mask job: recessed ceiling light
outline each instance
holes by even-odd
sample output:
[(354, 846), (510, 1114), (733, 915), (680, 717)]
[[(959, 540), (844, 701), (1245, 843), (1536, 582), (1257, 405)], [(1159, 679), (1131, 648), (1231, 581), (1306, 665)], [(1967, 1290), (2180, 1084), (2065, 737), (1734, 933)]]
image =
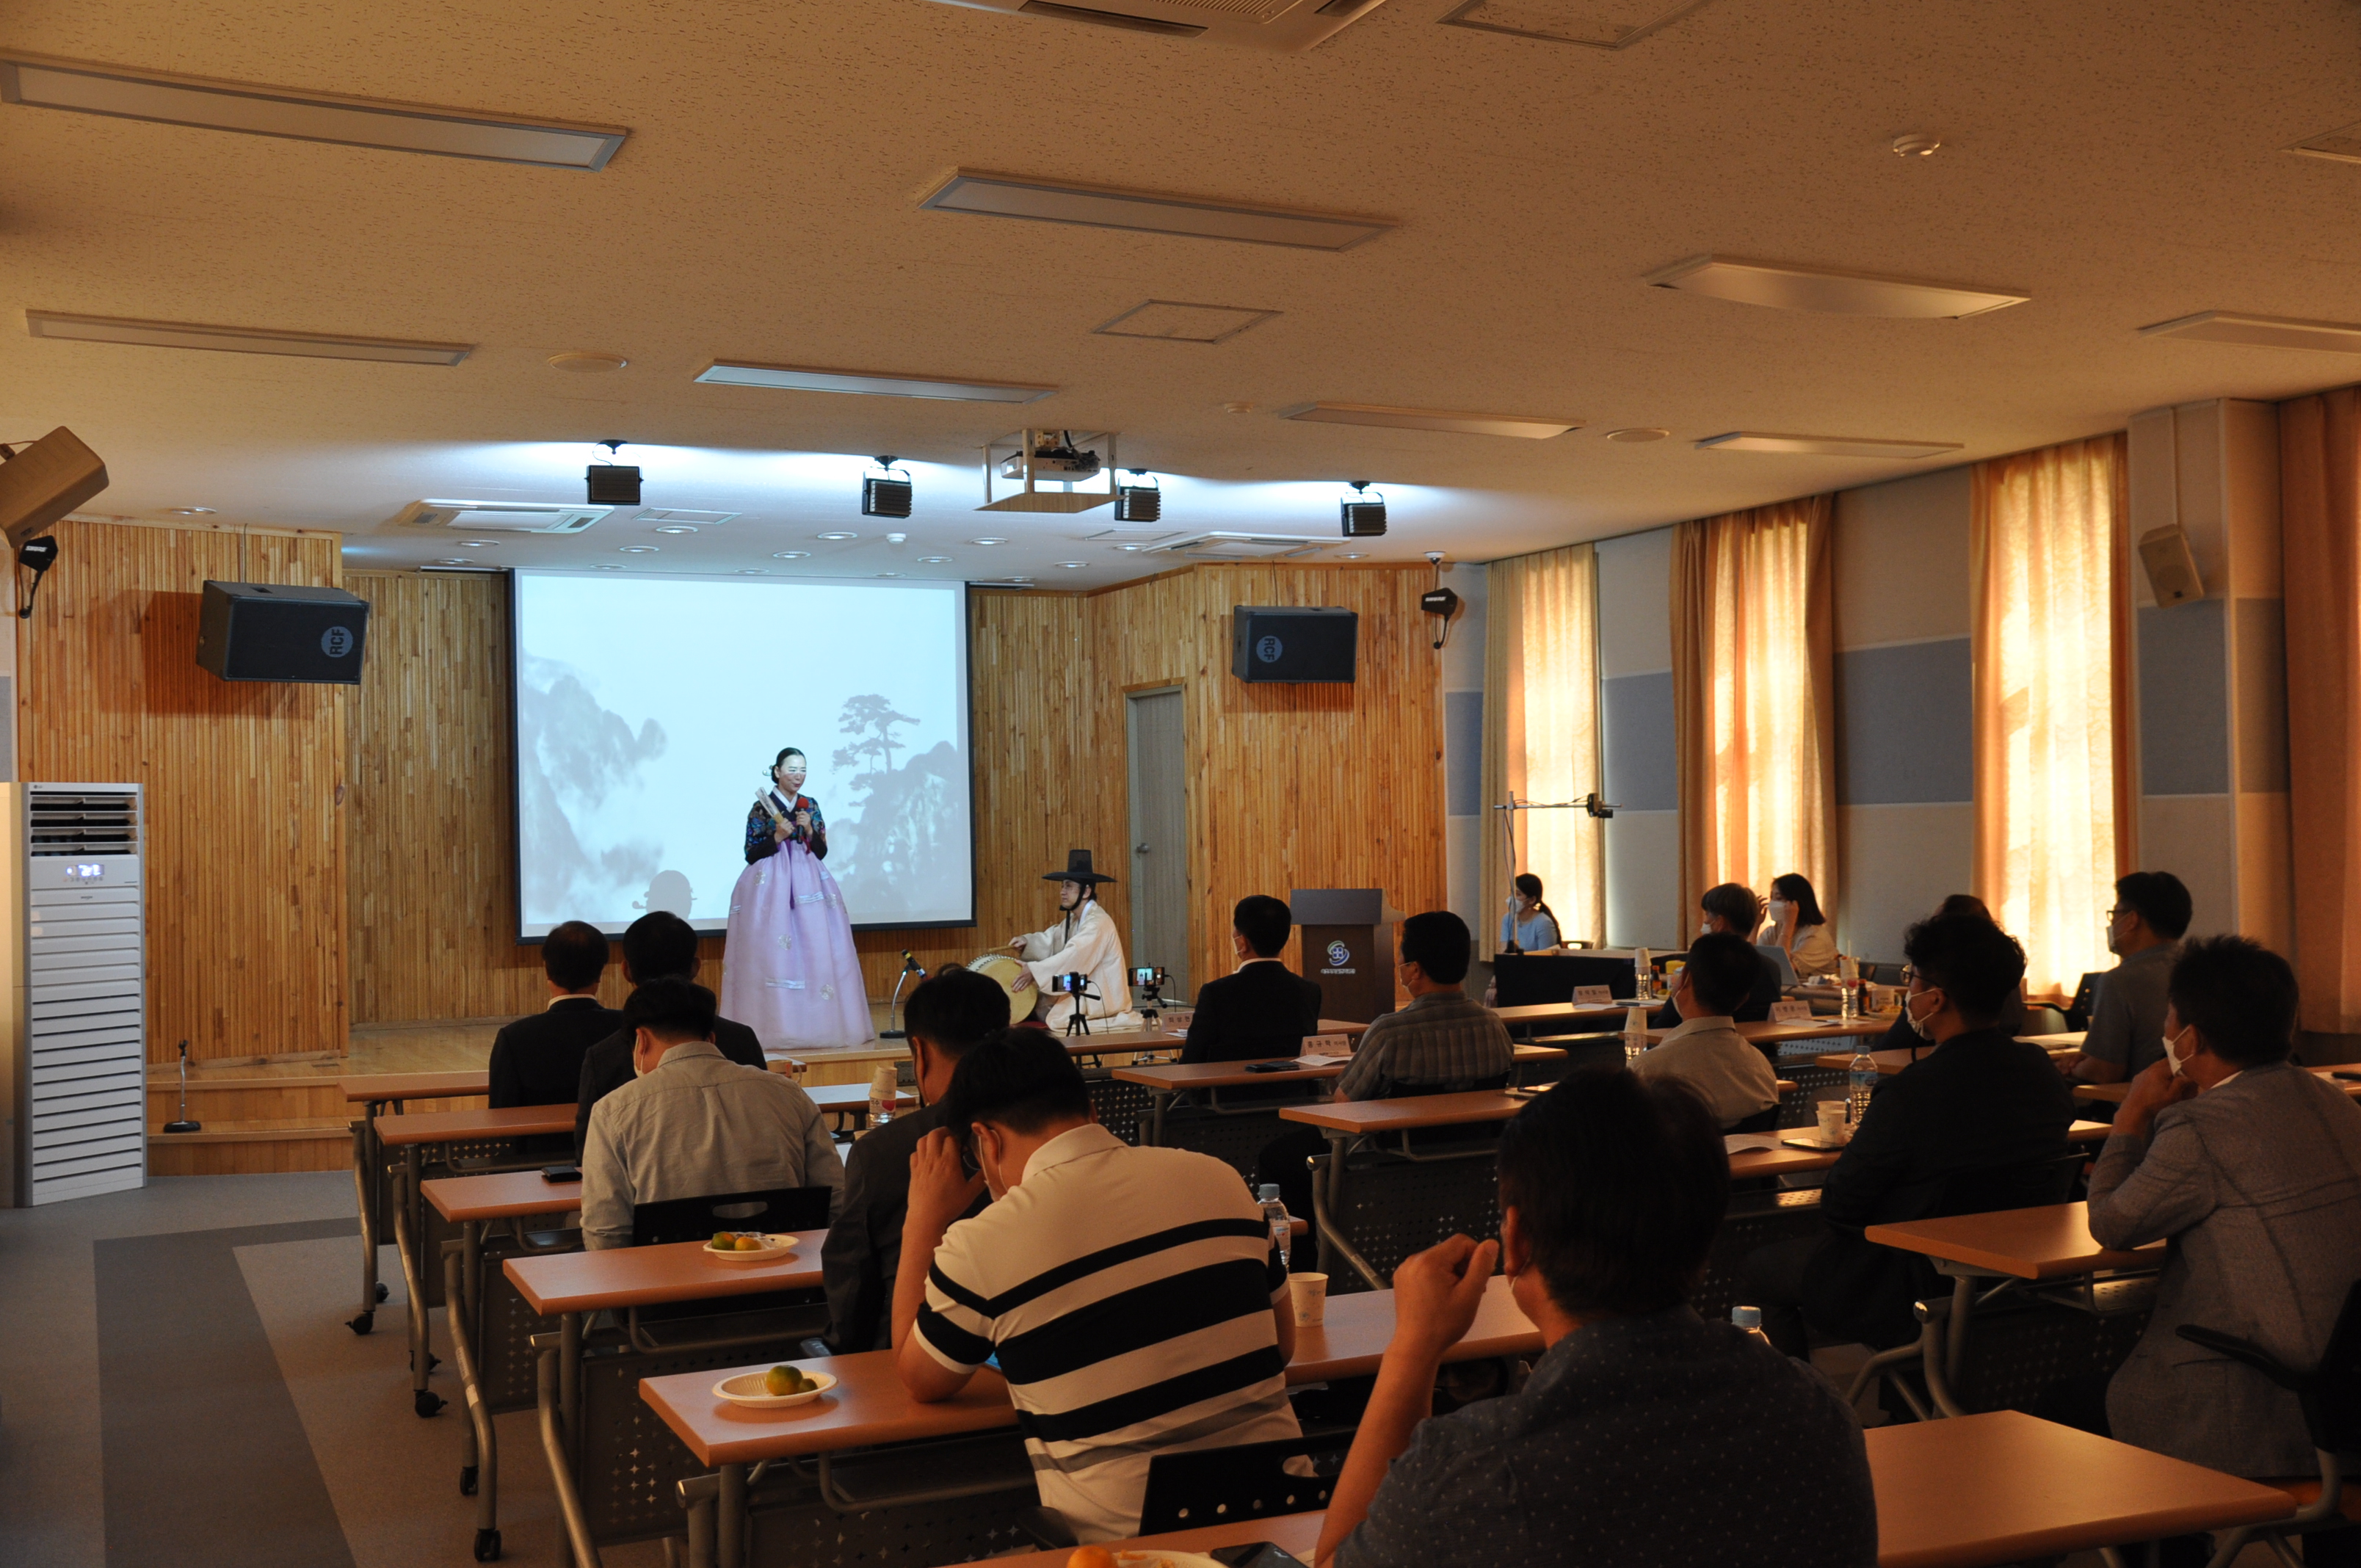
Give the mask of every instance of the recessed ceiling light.
[(1196, 304), (1150, 299), (1092, 330), (1095, 334), (1207, 345), (1221, 344), (1281, 313), (1271, 310)]
[(648, 554), (658, 553), (659, 547), (638, 544), (619, 547), (620, 553), (633, 554)]
[(1001, 580), (1013, 584), (1028, 584), (1034, 580), (1032, 576), (1025, 575), (1016, 575), (1006, 577)]
[(875, 576), (882, 578), (899, 578), (904, 575), (897, 571), (876, 572)]
[(460, 542), (463, 547), (483, 549), (500, 547), (500, 542), (488, 540), (465, 540)]
[(1054, 386), (920, 377), (897, 374), (715, 361), (693, 379), (702, 384), (940, 400), (1025, 403), (1046, 398), (1060, 389)]
[(1367, 558), (1367, 552), (1344, 552), (1340, 554), (1340, 558), (1345, 560), (1358, 560)]
[(1896, 137), (1890, 144), (1890, 149), (1897, 156), (1906, 159), (1930, 157), (1943, 146), (1939, 138), (1930, 135), (1913, 133)]
[(790, 550), (773, 554), (773, 559), (792, 560), (808, 558), (812, 553), (805, 550)]
[(594, 564), (592, 569), (600, 571), (612, 572), (619, 572), (625, 569), (622, 565), (609, 564)]
[(1736, 432), (1706, 438), (1696, 443), (1697, 449), (1913, 460), (1961, 450), (1962, 443), (1898, 441), (1872, 438), (1846, 438)]
[(815, 537), (819, 540), (829, 542), (840, 542), (855, 540), (859, 536), (855, 532), (841, 531), (830, 531), (818, 533)]
[(1413, 429), (1539, 439), (1553, 438), (1578, 426), (1580, 422), (1507, 415), (1458, 412), (1333, 402), (1315, 402), (1282, 411), (1281, 417), (1297, 421)]
[(278, 137), (585, 170), (602, 170), (630, 133), (621, 128), (533, 120), (340, 95), (323, 94), (12, 52), (0, 53), (0, 100), (16, 104)]
[(1056, 565), (1062, 569), (1083, 569), (1088, 563), (1078, 561), (1057, 562)]
[(167, 510), (171, 515), (191, 516), (204, 516), (216, 515), (216, 509), (203, 507), (179, 507)]
[(1606, 432), (1605, 440), (1623, 444), (1636, 444), (1652, 442), (1664, 438), (1669, 434), (1669, 430), (1660, 427), (1626, 427)]
[(589, 352), (566, 352), (550, 356), (546, 362), (552, 368), (577, 373), (606, 373), (627, 367), (630, 360), (621, 355)]
[(1145, 550), (1148, 547), (1143, 543), (1133, 543), (1115, 545), (1116, 550), (1126, 553), (1136, 553)]
[(261, 329), (111, 318), (27, 309), (27, 334), (38, 338), (419, 365), (456, 366), (471, 353), (473, 345), (306, 334)]
[(954, 172), (919, 203), (933, 210), (1336, 251), (1347, 249), (1391, 230), (1391, 222), (1257, 207), (961, 170)]
[(939, 564), (949, 564), (952, 558), (946, 555), (928, 555), (917, 558), (919, 564), (934, 565)]
[(768, 575), (765, 568), (737, 568), (735, 575), (751, 576)]
[(1687, 258), (1648, 276), (1643, 281), (1653, 287), (1704, 294), (1732, 302), (1794, 310), (1907, 319), (1964, 318), (2026, 302), (2032, 297), (2021, 291), (1759, 262), (1708, 255)]
[(681, 524), (672, 524), (656, 527), (652, 531), (663, 535), (681, 535), (693, 534), (698, 532), (696, 527)]
[(987, 536), (970, 539), (967, 543), (982, 546), (995, 546), (1006, 544), (1008, 541), (1003, 537)]
[(434, 564), (439, 565), (449, 566), (458, 566), (471, 565), (469, 558), (454, 557), (456, 558), (440, 558)]
[(2169, 337), (2246, 345), (2361, 354), (2361, 325), (2209, 311), (2139, 328), (2142, 337)]

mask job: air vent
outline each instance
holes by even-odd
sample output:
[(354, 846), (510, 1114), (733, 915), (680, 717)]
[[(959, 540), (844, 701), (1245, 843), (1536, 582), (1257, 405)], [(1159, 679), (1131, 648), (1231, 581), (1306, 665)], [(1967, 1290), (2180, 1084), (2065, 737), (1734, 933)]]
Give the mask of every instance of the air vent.
[(648, 509), (638, 513), (637, 521), (653, 525), (670, 524), (701, 527), (718, 526), (734, 520), (741, 514), (735, 512), (705, 511), (676, 509)]
[(1300, 558), (1325, 548), (1327, 541), (1303, 537), (1229, 532), (1212, 532), (1192, 534), (1151, 547), (1152, 553), (1179, 554), (1191, 559), (1243, 561)]
[(29, 853), (34, 856), (85, 856), (128, 855), (138, 853), (137, 796), (127, 793), (58, 794), (40, 792), (29, 795)]
[(469, 532), (492, 531), (563, 534), (580, 533), (614, 512), (615, 507), (559, 503), (506, 502), (447, 499), (430, 499), (412, 502), (392, 520), (396, 525), (454, 530)]
[(1704, 5), (1708, 0), (1467, 0), (1441, 19), (1443, 24), (1529, 38), (1612, 50), (1625, 49)]
[(1276, 311), (1149, 300), (1093, 329), (1094, 334), (1211, 345), (1220, 344), (1280, 313)]
[(1106, 0), (1101, 5), (1080, 5), (1071, 0), (938, 0), (961, 8), (1008, 12), (1181, 40), (1200, 39), (1294, 53), (1311, 49), (1381, 5), (1383, 0)]
[(2342, 161), (2361, 162), (2361, 122), (2309, 137), (2287, 148), (2289, 152)]

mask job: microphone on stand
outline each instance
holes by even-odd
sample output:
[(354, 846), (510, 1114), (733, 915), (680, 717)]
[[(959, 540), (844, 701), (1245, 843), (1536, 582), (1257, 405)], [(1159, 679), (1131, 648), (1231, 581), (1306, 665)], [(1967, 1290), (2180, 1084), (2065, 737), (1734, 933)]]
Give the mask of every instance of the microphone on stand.
[[(924, 968), (917, 962), (910, 950), (903, 949), (904, 965), (898, 975), (889, 1007), (889, 1025), (895, 1024), (899, 996), (904, 985), (911, 974), (924, 975)], [(899, 1027), (890, 1027), (880, 1035), (881, 1038), (898, 1039), (906, 1037), (906, 1031)]]

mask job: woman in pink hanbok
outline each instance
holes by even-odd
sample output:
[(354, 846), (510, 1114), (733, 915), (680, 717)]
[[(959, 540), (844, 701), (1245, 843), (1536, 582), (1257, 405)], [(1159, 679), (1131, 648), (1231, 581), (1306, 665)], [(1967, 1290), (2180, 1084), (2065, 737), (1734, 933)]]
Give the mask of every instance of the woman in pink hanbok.
[(752, 1027), (767, 1049), (856, 1046), (873, 1038), (869, 1006), (851, 927), (839, 886), (823, 864), (828, 850), (824, 819), (817, 801), (799, 793), (808, 770), (804, 753), (791, 747), (779, 752), (771, 772), (774, 787), (759, 795), (746, 822), (744, 850), (747, 864), (731, 893), (719, 1012)]

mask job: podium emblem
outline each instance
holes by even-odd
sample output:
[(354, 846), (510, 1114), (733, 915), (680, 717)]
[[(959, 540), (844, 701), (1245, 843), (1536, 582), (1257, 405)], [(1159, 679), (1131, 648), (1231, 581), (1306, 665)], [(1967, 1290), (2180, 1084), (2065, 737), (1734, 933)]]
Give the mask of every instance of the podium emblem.
[(1342, 966), (1349, 962), (1351, 956), (1349, 948), (1340, 940), (1331, 941), (1326, 949), (1326, 957), (1332, 966)]

